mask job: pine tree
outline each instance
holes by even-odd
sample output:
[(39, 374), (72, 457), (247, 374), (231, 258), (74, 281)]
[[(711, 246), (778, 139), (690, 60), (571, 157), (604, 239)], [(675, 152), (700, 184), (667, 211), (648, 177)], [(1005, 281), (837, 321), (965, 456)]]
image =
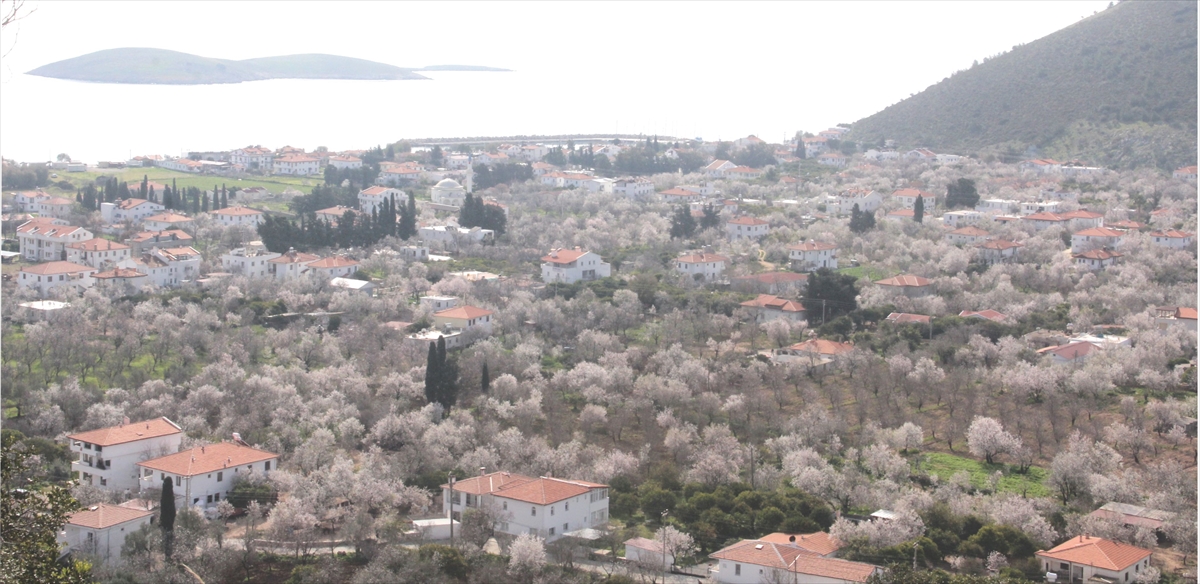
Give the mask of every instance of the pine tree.
[(924, 197), (918, 194), (913, 208), (914, 214), (914, 221), (918, 223), (922, 223), (924, 215), (924, 203), (923, 201)]
[(82, 193), (81, 189), (77, 189), (76, 199), (75, 197), (76, 202), (82, 205), (83, 202)]
[(191, 210), (193, 215), (200, 213), (200, 204), (201, 191), (195, 187), (189, 187), (189, 192), (191, 200)]
[(171, 557), (173, 549), (174, 524), (176, 517), (176, 509), (175, 496), (173, 492), (173, 481), (170, 477), (163, 479), (163, 485), (160, 502), (160, 528), (163, 532), (163, 538), (164, 554), (169, 561)]
[(720, 217), (719, 212), (713, 204), (705, 204), (703, 211), (704, 214), (700, 222), (700, 228), (703, 229), (715, 228), (720, 226)]
[(694, 217), (692, 217), (689, 206), (683, 203), (677, 207), (672, 219), (670, 234), (671, 238), (683, 238), (692, 236), (696, 228), (696, 222)]
[(408, 195), (408, 200), (401, 217), (401, 223), (398, 230), (398, 236), (402, 239), (407, 240), (417, 234), (416, 219), (417, 214), (414, 194), (411, 191)]

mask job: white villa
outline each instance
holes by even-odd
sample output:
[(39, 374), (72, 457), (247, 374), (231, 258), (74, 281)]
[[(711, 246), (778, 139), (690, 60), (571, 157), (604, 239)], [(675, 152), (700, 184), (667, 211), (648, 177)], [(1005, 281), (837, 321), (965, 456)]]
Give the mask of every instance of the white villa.
[(747, 216), (740, 216), (726, 222), (726, 231), (728, 238), (732, 240), (743, 239), (759, 239), (767, 235), (770, 226), (767, 221), (753, 217)]
[(837, 250), (837, 245), (832, 243), (812, 240), (788, 246), (789, 257), (792, 269), (808, 272), (823, 268), (837, 269), (838, 265)]
[(278, 455), (251, 447), (237, 438), (235, 433), (235, 441), (198, 446), (184, 451), (137, 462), (142, 490), (160, 488), (165, 480), (173, 480), (175, 497), (183, 506), (211, 507), (228, 496), (238, 475), (252, 475), (263, 476), (278, 468)]
[(91, 288), (94, 284), (93, 276), (98, 270), (94, 267), (77, 264), (66, 261), (51, 261), (44, 263), (22, 267), (18, 273), (17, 283), (20, 288), (37, 290), (40, 296), (47, 297), (53, 290), (61, 288), (70, 288), (81, 290)]
[(555, 249), (542, 258), (542, 280), (547, 283), (556, 282), (571, 284), (581, 281), (590, 281), (611, 276), (611, 266), (598, 255), (592, 252), (583, 250), (577, 246), (573, 250), (563, 249)]
[(67, 435), (69, 449), (78, 456), (72, 463), (73, 474), (80, 483), (108, 490), (137, 490), (139, 486), (139, 474), (136, 464), (146, 459), (178, 452), (182, 442), (183, 434), (180, 426), (167, 418), (162, 417), (154, 419), (122, 424), (116, 426)]
[(729, 263), (729, 258), (715, 254), (702, 252), (683, 255), (676, 260), (676, 271), (694, 278), (699, 275), (701, 281), (710, 282), (719, 279)]
[(252, 228), (256, 228), (263, 220), (264, 216), (263, 212), (258, 210), (240, 206), (231, 206), (211, 212), (211, 214), (222, 226), (246, 226)]
[(571, 531), (604, 526), (608, 521), (609, 494), (607, 485), (585, 481), (545, 477), (536, 478), (505, 472), (483, 474), (481, 468), (481, 475), (441, 485), (443, 506), (443, 512), (449, 513), (452, 520), (460, 520), (464, 511), (474, 508), (490, 507), (499, 517), (494, 529), (510, 535), (531, 534), (548, 541), (554, 541)]

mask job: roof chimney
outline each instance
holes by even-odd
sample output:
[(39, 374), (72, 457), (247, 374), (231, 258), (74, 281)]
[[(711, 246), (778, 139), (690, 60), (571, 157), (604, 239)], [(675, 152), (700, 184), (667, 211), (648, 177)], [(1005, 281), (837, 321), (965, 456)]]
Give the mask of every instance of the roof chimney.
[(794, 542), (796, 541), (796, 537), (795, 535), (791, 535), (790, 537), (789, 535), (789, 542), (795, 543)]
[(480, 476), (482, 476), (486, 475), (486, 467), (484, 466), (480, 466), (479, 468), (479, 472)]

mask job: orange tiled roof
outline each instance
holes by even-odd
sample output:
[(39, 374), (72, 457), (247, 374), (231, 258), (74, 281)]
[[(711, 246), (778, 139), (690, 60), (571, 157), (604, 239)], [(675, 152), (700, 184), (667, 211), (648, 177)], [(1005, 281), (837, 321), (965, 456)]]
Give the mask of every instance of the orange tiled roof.
[(889, 314), (886, 318), (887, 321), (903, 324), (908, 323), (926, 323), (930, 322), (931, 316), (908, 313), (898, 313), (894, 312)]
[(797, 351), (815, 353), (823, 355), (836, 355), (852, 351), (855, 347), (851, 344), (821, 339), (814, 339), (792, 345), (787, 348)]
[(790, 272), (767, 272), (736, 278), (739, 281), (752, 281), (764, 284), (773, 284), (788, 283), (807, 280), (807, 275)]
[(1075, 236), (1102, 237), (1120, 237), (1124, 235), (1124, 232), (1104, 227), (1094, 227), (1074, 233)]
[(1023, 247), (1023, 245), (1019, 243), (1006, 240), (991, 240), (982, 243), (976, 246), (977, 247), (985, 249), (989, 249), (1004, 250), (1017, 247)]
[(679, 187), (676, 187), (660, 192), (659, 195), (673, 196), (696, 197), (700, 196), (700, 193)]
[(1142, 548), (1105, 539), (1085, 535), (1072, 538), (1050, 550), (1036, 552), (1037, 556), (1073, 563), (1088, 565), (1115, 572), (1120, 572), (1150, 556), (1152, 552)]
[(695, 253), (681, 256), (677, 260), (678, 262), (685, 263), (696, 263), (719, 262), (726, 262), (730, 261), (727, 257), (716, 254), (704, 253)]
[(877, 284), (888, 286), (911, 287), (917, 287), (926, 286), (931, 284), (931, 280), (918, 276), (908, 274), (904, 274), (874, 282)]
[(753, 300), (742, 302), (741, 305), (750, 308), (764, 308), (786, 312), (802, 312), (806, 310), (801, 303), (766, 294), (761, 294)]
[(434, 313), (435, 317), (463, 319), (472, 319), (494, 314), (493, 311), (468, 305), (464, 305), (440, 311)]
[(138, 466), (179, 476), (193, 476), (279, 458), (277, 454), (231, 442), (222, 442), (193, 448), (185, 451), (137, 463)]
[(133, 269), (117, 268), (112, 270), (97, 273), (93, 274), (93, 278), (101, 280), (130, 279), (134, 279), (149, 276)]
[(165, 417), (158, 418), (68, 435), (68, 439), (104, 446), (108, 446), (180, 433), (181, 428)]
[(314, 268), (333, 268), (353, 266), (359, 264), (359, 262), (343, 256), (330, 256), (332, 257), (322, 258), (307, 264), (307, 265)]
[[(536, 480), (535, 478), (514, 473), (502, 472), (497, 472), (484, 475), (467, 478), (456, 481), (455, 486), (455, 491), (475, 495), (490, 494), (504, 487)], [(441, 489), (449, 489), (449, 483), (440, 485)]]
[(221, 215), (238, 216), (261, 215), (262, 212), (251, 208), (239, 206), (233, 206), (213, 211), (213, 213)]
[(93, 272), (97, 269), (87, 266), (81, 265), (66, 261), (53, 261), (45, 263), (29, 266), (22, 267), (19, 271), (27, 273), (39, 275), (53, 275), (86, 272)]
[(132, 209), (143, 204), (152, 203), (148, 200), (136, 198), (132, 198), (128, 199), (125, 199), (117, 203), (117, 207), (124, 210)]
[(180, 214), (169, 212), (165, 212), (146, 217), (143, 221), (163, 222), (172, 223), (181, 223), (194, 221), (192, 218)]
[(754, 217), (746, 216), (741, 216), (728, 221), (727, 224), (755, 226), (759, 225), (768, 225), (768, 222)]
[(68, 248), (86, 251), (117, 251), (130, 249), (129, 246), (102, 238), (93, 238), (93, 239), (72, 243), (67, 245)]
[(758, 541), (793, 545), (825, 557), (843, 547), (843, 543), (826, 532), (818, 532), (806, 534), (789, 534), (776, 532), (762, 537)]
[(1149, 234), (1153, 237), (1180, 238), (1189, 238), (1193, 237), (1193, 234), (1176, 230), (1168, 230), (1163, 232), (1152, 232)]
[(896, 190), (892, 194), (893, 197), (914, 197), (921, 196), (922, 198), (935, 197), (937, 195), (913, 188), (904, 188)]
[(788, 246), (786, 249), (798, 251), (821, 251), (837, 249), (837, 245), (832, 243), (817, 241), (810, 241)]
[(1032, 214), (1025, 217), (1026, 220), (1037, 221), (1047, 221), (1058, 222), (1067, 221), (1070, 219), (1062, 215), (1048, 212), (1040, 212), (1038, 213)]
[(1106, 260), (1121, 257), (1123, 254), (1103, 249), (1095, 249), (1077, 254), (1073, 254), (1073, 258), (1079, 259)]
[(969, 311), (965, 310), (960, 312), (959, 316), (965, 318), (974, 317), (999, 322), (1007, 318), (1003, 314), (991, 309), (987, 309), (982, 311)]
[(68, 520), (68, 524), (91, 529), (103, 529), (127, 522), (147, 517), (153, 515), (152, 511), (143, 510), (100, 503), (96, 505), (72, 514)]
[(540, 505), (546, 505), (588, 493), (593, 488), (602, 487), (606, 485), (543, 477), (532, 481), (503, 487), (492, 494), (495, 496)]
[(713, 558), (786, 570), (801, 575), (809, 575), (851, 582), (865, 582), (877, 569), (874, 565), (825, 557), (790, 544), (775, 543), (762, 540), (745, 540), (709, 555)]
[(559, 264), (568, 264), (575, 261), (589, 252), (582, 250), (578, 247), (573, 250), (563, 249), (552, 250), (550, 253), (540, 259), (545, 262)]

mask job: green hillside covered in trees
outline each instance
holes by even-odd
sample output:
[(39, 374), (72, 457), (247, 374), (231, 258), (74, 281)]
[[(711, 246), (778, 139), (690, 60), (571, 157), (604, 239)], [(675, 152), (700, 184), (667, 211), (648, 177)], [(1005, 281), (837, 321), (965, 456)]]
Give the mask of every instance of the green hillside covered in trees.
[(915, 95), (855, 123), (850, 137), (871, 145), (889, 138), (908, 148), (920, 146), (962, 154), (996, 155), (1007, 161), (1034, 155), (1070, 159), (1116, 168), (1155, 166), (1165, 169), (1195, 163), (1197, 91), (1197, 5), (1193, 2), (1125, 2), (1048, 36), (972, 66)]

